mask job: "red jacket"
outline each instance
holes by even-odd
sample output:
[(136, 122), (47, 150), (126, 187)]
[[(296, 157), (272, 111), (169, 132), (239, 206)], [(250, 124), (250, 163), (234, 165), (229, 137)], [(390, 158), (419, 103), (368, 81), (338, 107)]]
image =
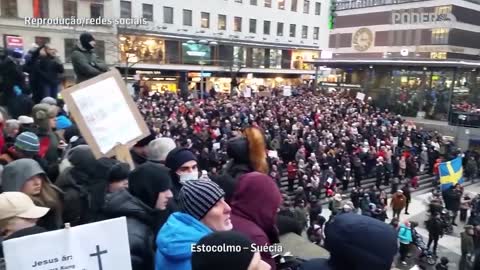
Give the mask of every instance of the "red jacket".
[[(282, 202), (282, 197), (276, 184), (271, 177), (261, 173), (253, 172), (244, 175), (240, 177), (230, 205), (232, 209), (231, 218), (233, 226), (233, 230), (244, 234), (254, 243), (258, 246), (270, 246), (275, 243), (279, 243), (279, 238), (278, 231), (276, 227), (277, 211)], [(262, 259), (270, 265), (272, 270), (276, 270), (275, 262), (270, 253), (261, 252)]]

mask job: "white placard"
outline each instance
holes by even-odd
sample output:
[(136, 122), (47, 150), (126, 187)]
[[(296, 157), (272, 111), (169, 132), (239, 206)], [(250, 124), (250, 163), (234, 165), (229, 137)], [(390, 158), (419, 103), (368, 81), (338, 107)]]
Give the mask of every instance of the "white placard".
[(252, 95), (252, 90), (249, 86), (245, 88), (244, 93), (244, 97), (246, 98), (250, 98)]
[(72, 97), (74, 101), (78, 106), (80, 113), (85, 120), (87, 126), (98, 145), (101, 153), (105, 154), (117, 145), (117, 143), (125, 144), (142, 135), (142, 133), (127, 103), (126, 103), (121, 91), (118, 90), (118, 86), (114, 78), (108, 78), (79, 90), (72, 93)]
[(3, 248), (7, 270), (48, 270), (55, 269), (59, 270), (64, 269), (87, 270), (107, 270), (111, 269), (120, 270), (132, 270), (127, 230), (126, 217), (120, 218), (59, 230), (8, 240), (3, 242)]
[(356, 99), (363, 101), (364, 101), (365, 97), (365, 93), (359, 92), (358, 92), (356, 96)]
[(276, 151), (269, 150), (268, 152), (268, 156), (271, 158), (278, 158), (278, 152)]
[(221, 148), (221, 144), (219, 143), (213, 143), (212, 148), (214, 151), (215, 151)]
[(291, 86), (283, 86), (283, 96), (292, 96), (292, 90)]

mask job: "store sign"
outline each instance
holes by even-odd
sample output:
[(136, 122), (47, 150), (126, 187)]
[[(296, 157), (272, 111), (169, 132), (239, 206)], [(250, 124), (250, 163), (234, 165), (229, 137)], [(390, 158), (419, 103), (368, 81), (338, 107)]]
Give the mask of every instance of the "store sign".
[(24, 49), (23, 39), (22, 37), (14, 36), (6, 36), (6, 47), (15, 51), (15, 52), (22, 53), (23, 55)]
[(136, 74), (149, 75), (160, 75), (161, 73), (161, 71), (153, 70), (136, 70)]
[(211, 77), (212, 73), (210, 72), (203, 72), (203, 76), (202, 75), (202, 73), (198, 72), (189, 72), (188, 75), (188, 77), (206, 77)]
[(418, 24), (431, 23), (452, 22), (456, 22), (456, 17), (452, 13), (442, 14), (431, 13), (421, 12), (392, 12), (392, 24)]
[(320, 85), (322, 86), (335, 87), (352, 88), (362, 88), (362, 85), (358, 84), (353, 84), (339, 83), (335, 83), (321, 82)]
[(449, 52), (464, 53), (466, 49), (462, 48), (457, 48), (449, 46), (417, 46), (416, 48), (416, 52)]

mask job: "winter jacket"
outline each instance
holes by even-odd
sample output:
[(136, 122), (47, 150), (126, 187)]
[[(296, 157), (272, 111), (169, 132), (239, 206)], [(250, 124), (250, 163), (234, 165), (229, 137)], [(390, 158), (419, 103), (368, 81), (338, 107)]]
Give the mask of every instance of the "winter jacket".
[(457, 190), (453, 187), (443, 192), (443, 195), (446, 209), (455, 212), (459, 210), (460, 208), (460, 203), (462, 195), (462, 192)]
[(179, 212), (176, 212), (169, 216), (167, 221), (158, 233), (156, 240), (157, 249), (155, 257), (155, 270), (162, 270), (166, 269), (171, 270), (190, 270), (191, 268), (192, 245), (196, 244), (200, 239), (209, 234), (213, 231), (198, 220), (187, 214)]
[(442, 222), (439, 218), (435, 218), (433, 217), (426, 221), (426, 227), (430, 235), (439, 237), (439, 236), (443, 235), (443, 226)]
[[(383, 270), (389, 269), (398, 250), (396, 232), (391, 226), (373, 218), (348, 213), (336, 216), (331, 223), (326, 226), (325, 231), (325, 247), (330, 253), (330, 259), (315, 259), (307, 262), (302, 265), (302, 270)], [(382, 241), (373, 241), (370, 239), (382, 239)]]
[(410, 227), (408, 227), (404, 224), (403, 223), (400, 227), (398, 234), (398, 238), (401, 244), (410, 244), (413, 240), (412, 231)]
[(391, 203), (392, 209), (395, 210), (401, 210), (404, 208), (405, 208), (407, 200), (405, 196), (402, 194), (395, 194), (392, 198)]
[[(277, 210), (280, 206), (282, 199), (279, 189), (269, 176), (257, 172), (253, 172), (240, 177), (238, 184), (232, 199), (231, 205), (232, 211), (231, 218), (234, 230), (243, 233), (253, 242), (259, 246), (269, 246), (279, 242), (278, 233), (276, 226), (277, 214)], [(262, 252), (261, 257), (266, 262), (275, 270), (276, 266), (271, 254)], [(256, 194), (263, 194), (261, 197)], [(257, 206), (262, 205), (262, 207)]]
[(72, 53), (71, 57), (72, 63), (77, 79), (77, 83), (79, 83), (92, 78), (102, 73), (107, 71), (108, 69), (104, 64), (99, 61), (96, 54), (91, 50), (87, 50), (80, 45), (79, 44), (75, 50)]
[[(64, 68), (62, 64), (58, 60), (53, 57), (49, 56), (41, 56), (35, 61), (34, 68), (35, 76), (39, 83), (43, 85), (53, 86), (57, 86), (60, 82), (59, 74), (64, 73)], [(38, 91), (39, 89), (35, 89)]]
[(156, 227), (158, 222), (157, 217), (157, 212), (132, 195), (126, 190), (122, 190), (117, 192), (108, 194), (105, 199), (105, 203), (102, 209), (102, 214), (106, 218), (115, 218), (125, 216), (127, 220), (127, 228), (132, 266), (132, 270), (154, 269), (154, 263)]
[(462, 256), (469, 254), (473, 255), (475, 250), (474, 241), (474, 240), (473, 236), (469, 235), (465, 232), (463, 232), (460, 234), (461, 238), (461, 252)]

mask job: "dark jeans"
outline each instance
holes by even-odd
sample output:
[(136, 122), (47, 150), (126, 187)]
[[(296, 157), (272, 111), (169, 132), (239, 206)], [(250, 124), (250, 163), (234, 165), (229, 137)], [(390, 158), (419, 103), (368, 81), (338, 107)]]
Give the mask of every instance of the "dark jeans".
[(296, 178), (290, 178), (289, 176), (288, 181), (288, 191), (292, 192), (293, 190), (294, 192), (294, 179)]
[(399, 251), (400, 255), (400, 259), (401, 261), (405, 261), (407, 257), (410, 246), (411, 245), (407, 244), (400, 243), (400, 247)]
[(402, 209), (398, 210), (393, 209), (393, 218), (398, 217), (396, 218), (400, 219), (401, 210)]
[(440, 236), (436, 235), (429, 234), (429, 238), (427, 246), (428, 250), (433, 242), (433, 250), (432, 250), (435, 255), (437, 253), (437, 249), (439, 238), (439, 237)]
[(46, 97), (51, 97), (55, 99), (57, 99), (58, 95), (58, 86), (43, 85), (43, 98)]
[(406, 202), (405, 213), (408, 213), (408, 209), (410, 201), (408, 199)]
[(468, 209), (460, 209), (460, 221), (465, 223), (467, 219), (467, 213)]

